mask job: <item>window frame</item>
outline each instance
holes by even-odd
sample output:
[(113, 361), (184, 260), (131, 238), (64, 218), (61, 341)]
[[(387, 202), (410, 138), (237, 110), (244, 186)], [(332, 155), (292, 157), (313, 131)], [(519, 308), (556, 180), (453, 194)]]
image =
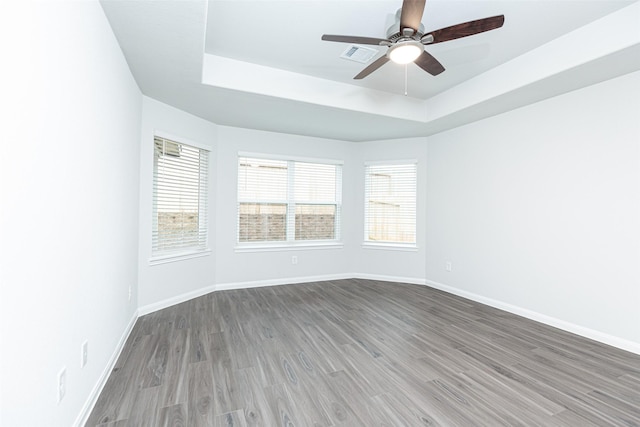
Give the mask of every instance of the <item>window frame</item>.
[[(236, 158), (236, 225), (235, 252), (249, 252), (276, 251), (330, 249), (343, 248), (342, 233), (342, 225), (343, 161), (341, 160), (310, 157), (287, 156), (253, 152), (245, 152), (239, 151)], [(263, 160), (287, 161), (287, 182), (286, 199), (277, 201), (286, 205), (286, 213), (285, 240), (260, 241), (240, 242), (240, 228), (239, 211), (241, 203), (259, 203), (263, 200), (249, 199), (241, 199), (238, 188), (239, 184), (238, 178), (240, 173), (239, 162), (241, 158), (249, 158)], [(336, 166), (336, 178), (335, 199), (334, 203), (312, 202), (308, 200), (296, 201), (294, 195), (295, 190), (294, 183), (295, 168), (291, 168), (291, 163), (307, 163)], [(295, 240), (295, 205), (310, 205), (335, 206), (336, 210), (335, 219), (335, 231), (336, 237), (332, 239), (302, 240)], [(269, 203), (276, 203), (275, 200), (268, 200)]]
[[(210, 193), (211, 189), (212, 147), (189, 139), (162, 131), (154, 130), (152, 140), (152, 172), (151, 195), (151, 229), (149, 266), (206, 256), (211, 254), (210, 241)], [(157, 233), (157, 221), (155, 217), (157, 213), (156, 184), (157, 164), (155, 146), (156, 137), (190, 147), (207, 153), (206, 166), (199, 168), (198, 173), (204, 179), (204, 184), (199, 184), (198, 196), (199, 202), (198, 212), (204, 210), (203, 215), (198, 214), (198, 235), (204, 234), (204, 244), (199, 242), (195, 245), (173, 249), (159, 250), (154, 250), (154, 233)]]
[[(416, 159), (402, 159), (404, 160), (380, 161), (366, 161), (364, 164), (364, 187), (363, 240), (362, 247), (365, 249), (374, 249), (404, 251), (418, 251), (418, 195), (419, 173), (419, 161)], [(369, 222), (370, 220), (369, 211), (370, 189), (368, 185), (370, 166), (403, 166), (414, 165), (415, 169), (415, 175), (414, 180), (415, 184), (414, 193), (415, 200), (414, 202), (413, 223), (414, 242), (384, 241), (368, 240)]]

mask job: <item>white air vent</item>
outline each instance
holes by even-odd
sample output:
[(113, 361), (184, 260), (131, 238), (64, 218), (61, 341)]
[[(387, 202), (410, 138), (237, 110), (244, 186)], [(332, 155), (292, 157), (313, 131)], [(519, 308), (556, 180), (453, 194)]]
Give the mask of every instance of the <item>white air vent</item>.
[(366, 63), (370, 61), (373, 57), (379, 53), (378, 49), (366, 47), (358, 45), (351, 45), (341, 54), (341, 58), (350, 60), (362, 63)]

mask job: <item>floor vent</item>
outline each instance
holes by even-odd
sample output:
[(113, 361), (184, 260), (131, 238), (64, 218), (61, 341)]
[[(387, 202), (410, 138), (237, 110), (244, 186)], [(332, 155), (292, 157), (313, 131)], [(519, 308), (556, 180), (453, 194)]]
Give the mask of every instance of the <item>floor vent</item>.
[(344, 59), (352, 60), (361, 63), (367, 63), (375, 56), (380, 52), (376, 49), (362, 46), (358, 45), (351, 45), (342, 53), (340, 57)]

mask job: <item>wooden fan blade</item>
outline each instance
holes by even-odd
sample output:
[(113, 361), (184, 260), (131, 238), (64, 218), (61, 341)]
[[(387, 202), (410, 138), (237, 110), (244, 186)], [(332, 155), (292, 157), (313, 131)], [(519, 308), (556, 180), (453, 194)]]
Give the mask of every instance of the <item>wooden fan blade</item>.
[(504, 24), (504, 15), (500, 15), (483, 19), (471, 21), (436, 30), (424, 36), (432, 35), (434, 40), (431, 44), (443, 42), (469, 36), (499, 28)]
[(385, 43), (390, 42), (386, 39), (375, 38), (354, 36), (338, 35), (328, 35), (326, 34), (322, 36), (322, 40), (327, 41), (348, 43), (352, 43), (370, 45), (379, 45), (384, 42)]
[(370, 74), (385, 64), (389, 61), (389, 58), (385, 55), (383, 55), (364, 69), (357, 75), (353, 78), (358, 80), (362, 79)]
[(429, 53), (425, 51), (414, 61), (418, 66), (432, 75), (435, 76), (443, 72), (445, 69), (441, 63)]
[(405, 28), (410, 28), (417, 32), (420, 26), (425, 6), (425, 0), (404, 0), (401, 10), (400, 27), (400, 33)]

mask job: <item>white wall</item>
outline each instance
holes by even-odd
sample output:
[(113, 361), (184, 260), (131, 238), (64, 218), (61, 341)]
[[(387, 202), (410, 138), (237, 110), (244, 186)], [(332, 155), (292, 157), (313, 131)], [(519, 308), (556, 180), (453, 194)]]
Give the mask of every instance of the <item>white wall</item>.
[[(491, 118), (429, 137), (427, 204), (427, 277), (434, 285), (484, 300), (635, 351), (640, 352), (640, 115), (640, 73), (636, 72)], [(445, 272), (445, 261), (452, 261), (453, 272)]]
[[(353, 229), (353, 219), (355, 207), (353, 168), (353, 155), (354, 143), (220, 126), (218, 130), (219, 140), (217, 170), (218, 181), (217, 194), (217, 221), (216, 252), (217, 258), (216, 285), (222, 288), (237, 286), (248, 282), (275, 283), (294, 281), (299, 278), (342, 276), (350, 271), (352, 255)], [(238, 152), (247, 152), (286, 155), (311, 158), (344, 160), (343, 177), (343, 211), (344, 247), (339, 249), (330, 249), (260, 252), (236, 252), (237, 196), (237, 160)], [(292, 265), (291, 259), (292, 255), (298, 256), (298, 264)]]
[[(216, 153), (217, 125), (145, 96), (142, 102), (142, 120), (140, 154), (140, 189), (139, 282), (139, 292), (138, 299), (142, 314), (165, 306), (170, 302), (177, 302), (183, 300), (185, 295), (196, 296), (214, 285), (216, 266), (215, 246), (217, 237), (215, 229), (215, 214), (217, 202), (215, 189), (216, 185)], [(210, 228), (208, 246), (211, 251), (205, 256), (162, 264), (150, 265), (151, 251), (153, 167), (153, 142), (154, 132), (163, 132), (174, 136), (185, 143), (191, 141), (211, 148), (209, 161), (210, 169), (209, 192), (209, 223)]]
[[(353, 222), (356, 226), (357, 235), (356, 248), (352, 271), (356, 273), (361, 277), (384, 277), (388, 279), (413, 283), (424, 283), (426, 264), (426, 219), (427, 211), (426, 207), (427, 163), (427, 138), (409, 138), (411, 139), (388, 140), (359, 144), (355, 166), (356, 207)], [(367, 247), (362, 246), (364, 235), (364, 210), (365, 162), (378, 161), (392, 161), (395, 160), (418, 160), (416, 245), (418, 250), (412, 251), (387, 249)]]
[[(1, 407), (0, 424), (4, 426), (71, 426), (93, 392), (134, 315), (137, 300), (128, 298), (129, 286), (135, 295), (137, 283), (138, 181), (141, 96), (103, 12), (97, 2), (21, 2), (4, 2), (0, 13), (0, 49), (4, 58), (1, 83), (2, 135), (0, 152), (1, 236), (0, 241)], [(64, 365), (67, 369), (67, 394), (60, 404), (56, 403), (57, 374)], [(83, 340), (89, 341), (88, 365), (80, 369), (80, 350)]]

